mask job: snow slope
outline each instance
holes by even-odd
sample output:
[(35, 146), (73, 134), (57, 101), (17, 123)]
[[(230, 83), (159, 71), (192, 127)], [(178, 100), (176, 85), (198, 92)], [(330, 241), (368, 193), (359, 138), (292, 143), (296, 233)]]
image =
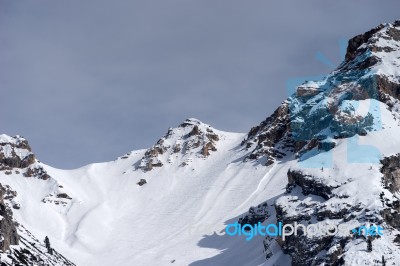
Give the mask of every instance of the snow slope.
[[(242, 238), (235, 239), (231, 237), (212, 235), (214, 231), (224, 230), (224, 225), (235, 220), (252, 206), (282, 193), (287, 180), (278, 175), (271, 179), (281, 166), (267, 167), (241, 162), (246, 151), (241, 150), (240, 143), (246, 135), (212, 130), (220, 136), (216, 146), (218, 152), (211, 153), (207, 158), (190, 153), (191, 163), (185, 166), (174, 163), (146, 172), (134, 167), (144, 156), (145, 150), (135, 151), (112, 162), (93, 164), (79, 169), (67, 171), (53, 168), (43, 164), (44, 168), (52, 178), (45, 181), (32, 178), (25, 178), (15, 174), (1, 176), (1, 182), (10, 185), (19, 193), (17, 199), (22, 208), (14, 211), (16, 219), (28, 228), (40, 239), (48, 235), (54, 248), (78, 265), (166, 265), (175, 260), (175, 265), (187, 265), (196, 261), (216, 256), (215, 263), (224, 262), (218, 265), (256, 265), (265, 262), (261, 237), (248, 243)], [(72, 198), (67, 204), (44, 203), (42, 200), (58, 193), (65, 193)], [(247, 249), (246, 255), (234, 256), (222, 249)], [(136, 184), (142, 178), (146, 179), (147, 184), (140, 186)], [(274, 259), (283, 259), (278, 251)], [(204, 265), (200, 262), (193, 265)]]

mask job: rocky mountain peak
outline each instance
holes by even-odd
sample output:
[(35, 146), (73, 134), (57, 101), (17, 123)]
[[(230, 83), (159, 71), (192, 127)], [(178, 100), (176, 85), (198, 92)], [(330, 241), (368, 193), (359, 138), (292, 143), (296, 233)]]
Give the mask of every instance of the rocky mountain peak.
[(345, 61), (334, 71), (321, 80), (317, 81), (307, 81), (293, 90), (294, 94), (287, 99), (274, 113), (259, 125), (251, 129), (246, 140), (241, 144), (250, 151), (245, 160), (260, 160), (264, 164), (269, 165), (289, 152), (295, 152), (300, 156), (313, 149), (326, 151), (335, 147), (337, 139), (347, 138), (356, 135), (365, 135), (371, 131), (378, 130), (381, 126), (380, 110), (388, 108), (393, 111), (393, 116), (398, 116), (398, 110), (400, 95), (400, 20), (390, 24), (383, 24), (365, 33), (352, 38), (349, 42)]
[(35, 161), (35, 157), (31, 150), (27, 140), (20, 136), (11, 137), (3, 134), (4, 135), (0, 135), (0, 162), (3, 168), (14, 168), (12, 167), (21, 168), (26, 168)]
[(0, 137), (0, 171), (4, 171), (6, 175), (10, 175), (13, 173), (18, 174), (23, 173), (24, 176), (29, 177), (35, 177), (46, 180), (49, 176), (37, 160), (27, 140), (19, 135), (13, 137), (3, 134)]
[(362, 34), (356, 36), (349, 40), (346, 54), (345, 58), (345, 62), (349, 62), (353, 60), (367, 51), (376, 52), (382, 51), (387, 52), (393, 51), (397, 46), (392, 47), (393, 41), (396, 42), (400, 41), (400, 20), (393, 23), (382, 24)]
[(184, 127), (196, 125), (199, 126), (203, 126), (207, 127), (208, 125), (199, 120), (195, 118), (187, 118), (184, 122), (179, 125), (179, 127)]
[(187, 119), (176, 128), (169, 128), (166, 134), (158, 140), (156, 144), (146, 151), (145, 154), (138, 164), (138, 168), (144, 171), (149, 171), (156, 167), (161, 167), (166, 164), (174, 164), (178, 163), (181, 167), (188, 165), (192, 160), (193, 156), (206, 158), (213, 152), (217, 150), (216, 145), (220, 138), (217, 130), (197, 119), (191, 118)]

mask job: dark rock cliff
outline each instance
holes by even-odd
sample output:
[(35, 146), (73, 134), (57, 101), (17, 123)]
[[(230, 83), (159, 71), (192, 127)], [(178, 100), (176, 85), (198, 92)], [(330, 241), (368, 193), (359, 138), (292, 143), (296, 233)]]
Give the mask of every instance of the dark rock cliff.
[(7, 188), (2, 186), (0, 183), (0, 218), (1, 216), (0, 223), (0, 248), (3, 252), (9, 249), (11, 244), (12, 245), (18, 245), (19, 241), (19, 235), (17, 234), (16, 223), (13, 221), (12, 216), (12, 212), (4, 203), (4, 197), (6, 193)]

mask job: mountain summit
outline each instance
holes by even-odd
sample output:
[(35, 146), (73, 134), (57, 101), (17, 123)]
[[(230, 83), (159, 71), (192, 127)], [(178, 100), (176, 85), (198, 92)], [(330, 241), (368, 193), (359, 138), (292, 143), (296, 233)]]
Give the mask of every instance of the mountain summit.
[(172, 164), (176, 161), (179, 161), (179, 166), (187, 166), (192, 160), (193, 156), (200, 157), (205, 159), (213, 152), (217, 151), (216, 145), (221, 136), (215, 133), (216, 130), (198, 120), (193, 118), (189, 118), (176, 128), (170, 128), (166, 134), (166, 135), (159, 139), (153, 147), (147, 150), (138, 167), (145, 171), (149, 171), (156, 167), (160, 167), (167, 163)]
[(320, 81), (308, 81), (296, 88), (293, 95), (286, 100), (274, 113), (259, 125), (251, 129), (243, 145), (252, 150), (247, 159), (256, 159), (263, 158), (267, 165), (272, 164), (276, 158), (280, 158), (288, 152), (294, 151), (300, 155), (315, 148), (326, 150), (336, 147), (336, 139), (347, 138), (356, 135), (365, 135), (369, 131), (378, 130), (381, 125), (381, 114), (379, 110), (381, 103), (394, 110), (393, 115), (398, 117), (397, 111), (399, 106), (400, 88), (400, 20), (390, 24), (383, 24), (370, 31), (352, 38), (349, 42), (345, 60), (337, 69)]

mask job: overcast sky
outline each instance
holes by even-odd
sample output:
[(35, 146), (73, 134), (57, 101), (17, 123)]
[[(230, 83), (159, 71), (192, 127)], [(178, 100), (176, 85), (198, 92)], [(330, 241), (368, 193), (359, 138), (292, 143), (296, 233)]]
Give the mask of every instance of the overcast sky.
[(324, 53), (336, 66), (340, 61), (338, 41), (366, 31), (382, 22), (390, 22), (400, 18), (400, 2), (396, 0), (389, 1), (347, 0), (294, 0), (290, 1), (274, 0), (139, 0), (24, 0), (0, 0), (0, 133), (12, 135), (19, 134), (27, 138), (41, 161), (59, 168), (75, 168), (89, 163), (112, 160), (131, 150), (149, 147), (172, 126), (176, 126), (189, 117), (195, 117), (221, 130), (244, 132), (264, 119), (286, 98), (285, 83), (287, 79), (325, 74), (334, 68), (315, 59), (316, 52)]

